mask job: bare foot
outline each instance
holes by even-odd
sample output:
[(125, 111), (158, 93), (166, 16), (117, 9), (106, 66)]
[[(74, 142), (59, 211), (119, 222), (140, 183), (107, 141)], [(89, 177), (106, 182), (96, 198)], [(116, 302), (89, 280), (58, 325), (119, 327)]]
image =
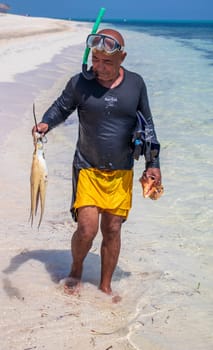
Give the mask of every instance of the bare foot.
[(117, 295), (113, 295), (112, 298), (112, 303), (117, 303), (121, 302), (122, 298), (121, 296)]
[(122, 296), (121, 298), (118, 294), (114, 294), (111, 289), (112, 288), (104, 288), (101, 286), (99, 286), (99, 289), (104, 293), (110, 296), (112, 296), (112, 303), (118, 303), (122, 300)]
[(79, 295), (80, 290), (81, 288), (81, 284), (80, 280), (72, 277), (68, 277), (63, 280), (64, 288), (64, 293), (70, 295)]
[(99, 288), (103, 293), (110, 295), (112, 294), (112, 290), (111, 287), (107, 287), (101, 284), (100, 283)]

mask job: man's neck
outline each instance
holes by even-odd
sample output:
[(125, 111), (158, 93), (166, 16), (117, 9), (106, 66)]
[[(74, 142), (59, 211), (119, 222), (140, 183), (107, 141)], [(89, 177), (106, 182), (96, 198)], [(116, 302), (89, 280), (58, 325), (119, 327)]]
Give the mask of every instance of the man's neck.
[(104, 81), (97, 79), (100, 84), (105, 87), (108, 88), (112, 89), (118, 86), (123, 80), (124, 76), (124, 72), (122, 68), (121, 69), (120, 67), (119, 72), (116, 78), (111, 80)]

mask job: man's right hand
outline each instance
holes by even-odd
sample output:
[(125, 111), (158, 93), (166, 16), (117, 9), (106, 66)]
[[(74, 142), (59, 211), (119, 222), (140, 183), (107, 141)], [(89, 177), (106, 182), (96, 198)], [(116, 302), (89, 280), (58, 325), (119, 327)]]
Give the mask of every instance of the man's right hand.
[(49, 128), (48, 124), (44, 123), (39, 123), (39, 125), (38, 123), (36, 127), (35, 125), (32, 129), (32, 134), (34, 134), (36, 132), (40, 133), (43, 136), (47, 133)]

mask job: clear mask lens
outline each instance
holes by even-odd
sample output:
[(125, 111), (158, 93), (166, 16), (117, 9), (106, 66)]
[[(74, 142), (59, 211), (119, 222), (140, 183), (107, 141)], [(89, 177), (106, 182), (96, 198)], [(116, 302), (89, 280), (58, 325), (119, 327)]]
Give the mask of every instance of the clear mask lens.
[(108, 53), (113, 53), (116, 51), (122, 51), (123, 49), (123, 48), (118, 42), (118, 41), (113, 38), (112, 37), (100, 34), (90, 34), (87, 38), (87, 42), (86, 40), (87, 47), (91, 48), (95, 48), (99, 50), (103, 50), (107, 52)]

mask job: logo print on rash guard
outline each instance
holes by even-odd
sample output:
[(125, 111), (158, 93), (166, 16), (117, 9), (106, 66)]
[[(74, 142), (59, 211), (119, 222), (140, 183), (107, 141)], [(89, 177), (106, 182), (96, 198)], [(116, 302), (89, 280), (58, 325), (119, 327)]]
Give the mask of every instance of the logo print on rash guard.
[(106, 109), (110, 107), (114, 107), (118, 100), (117, 101), (117, 97), (110, 96), (106, 96), (104, 99), (106, 104), (105, 107)]

